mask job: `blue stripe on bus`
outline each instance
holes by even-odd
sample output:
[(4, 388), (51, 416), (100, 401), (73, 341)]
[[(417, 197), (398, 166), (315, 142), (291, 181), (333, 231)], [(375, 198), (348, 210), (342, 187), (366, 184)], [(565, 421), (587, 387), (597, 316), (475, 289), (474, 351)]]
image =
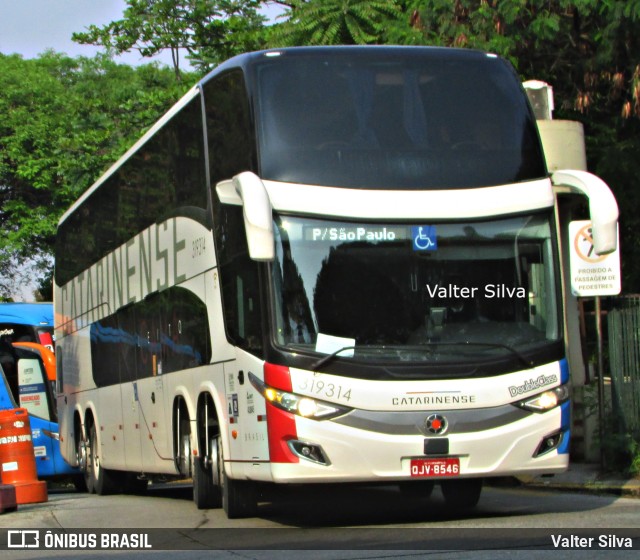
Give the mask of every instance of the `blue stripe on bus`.
[(561, 384), (565, 384), (569, 382), (570, 377), (569, 374), (569, 370), (568, 363), (566, 357), (559, 361), (561, 380)]
[(571, 430), (567, 430), (563, 432), (562, 440), (557, 450), (557, 454), (568, 454), (569, 452)]
[(19, 394), (26, 394), (42, 392), (46, 392), (45, 384), (41, 383), (37, 383), (39, 384), (21, 385), (19, 388)]
[(567, 401), (561, 404), (561, 428), (563, 432), (563, 436), (562, 441), (560, 445), (557, 450), (559, 454), (565, 454), (569, 453), (570, 437), (570, 401)]

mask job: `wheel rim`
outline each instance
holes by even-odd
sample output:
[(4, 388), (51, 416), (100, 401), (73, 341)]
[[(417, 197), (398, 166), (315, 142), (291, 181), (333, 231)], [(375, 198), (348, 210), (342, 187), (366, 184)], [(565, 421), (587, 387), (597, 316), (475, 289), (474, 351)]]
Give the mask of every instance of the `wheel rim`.
[(97, 435), (94, 427), (91, 432), (90, 453), (91, 460), (89, 467), (92, 471), (94, 480), (98, 480), (100, 472), (100, 461), (97, 448)]
[(218, 438), (213, 438), (210, 443), (210, 449), (209, 466), (211, 470), (212, 480), (214, 486), (220, 487), (221, 483), (220, 468), (220, 462), (218, 446)]
[(216, 439), (217, 443), (218, 455), (218, 465), (217, 469), (219, 484), (222, 494), (224, 495), (225, 486), (226, 486), (224, 462), (224, 454), (221, 437), (219, 435)]
[(189, 434), (183, 434), (181, 441), (181, 471), (184, 476), (189, 476), (191, 473), (190, 463), (191, 453), (190, 442), (190, 438)]
[(80, 470), (86, 473), (88, 465), (87, 458), (87, 442), (84, 440), (79, 440), (77, 448), (77, 460), (78, 466)]

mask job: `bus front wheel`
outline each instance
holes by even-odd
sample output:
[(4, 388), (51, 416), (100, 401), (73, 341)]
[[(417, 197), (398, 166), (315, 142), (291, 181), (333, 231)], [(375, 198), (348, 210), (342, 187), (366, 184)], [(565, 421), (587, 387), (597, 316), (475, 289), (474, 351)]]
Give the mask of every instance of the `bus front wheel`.
[(441, 489), (446, 505), (456, 510), (473, 509), (477, 504), (481, 494), (484, 479), (478, 478), (472, 479), (446, 480), (440, 483)]
[(431, 481), (419, 481), (411, 482), (408, 481), (399, 483), (399, 490), (404, 497), (411, 498), (428, 499), (432, 494), (435, 484)]
[(222, 499), (222, 505), (226, 515), (230, 519), (244, 518), (256, 516), (257, 511), (257, 493), (255, 484), (251, 481), (235, 480), (228, 477), (224, 464), (224, 459), (222, 451), (222, 442), (219, 436), (217, 441), (219, 452), (218, 468)]
[(218, 437), (210, 441), (209, 457), (193, 457), (193, 499), (198, 509), (208, 509), (219, 508), (222, 504), (222, 499), (220, 486), (218, 482), (219, 474)]
[(84, 474), (79, 474), (75, 475), (72, 475), (71, 480), (75, 488), (76, 492), (83, 493), (88, 492), (87, 482), (86, 478)]

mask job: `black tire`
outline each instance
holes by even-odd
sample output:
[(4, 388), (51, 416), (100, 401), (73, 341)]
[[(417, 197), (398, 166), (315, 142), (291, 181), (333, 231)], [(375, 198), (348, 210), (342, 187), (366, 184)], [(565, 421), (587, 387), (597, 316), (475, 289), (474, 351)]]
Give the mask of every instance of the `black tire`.
[(123, 480), (121, 474), (117, 471), (102, 468), (95, 424), (90, 427), (88, 458), (88, 470), (87, 487), (95, 493), (99, 495), (106, 495), (121, 492)]
[(445, 480), (441, 482), (441, 489), (447, 506), (456, 510), (464, 510), (474, 508), (477, 504), (481, 494), (484, 479), (478, 478), (476, 479)]
[(399, 488), (402, 495), (408, 498), (429, 499), (434, 489), (435, 483), (431, 481), (416, 481), (414, 482), (402, 482), (399, 484)]
[(222, 506), (226, 514), (229, 519), (237, 519), (241, 518), (254, 517), (257, 512), (257, 492), (255, 483), (248, 481), (233, 480), (228, 477), (225, 471), (221, 440), (218, 437), (219, 455), (219, 469), (221, 485)]
[(144, 478), (139, 478), (137, 473), (130, 472), (125, 474), (124, 479), (124, 493), (128, 494), (137, 495), (142, 495), (146, 493), (148, 486), (148, 479)]
[(223, 475), (222, 496), (223, 509), (229, 519), (237, 519), (241, 518), (254, 517), (257, 512), (257, 494), (255, 484), (250, 481), (242, 481), (230, 479), (225, 472)]
[(193, 464), (193, 499), (198, 509), (213, 509), (222, 507), (222, 499), (221, 488), (217, 482), (219, 475), (219, 471), (218, 438), (211, 440), (208, 460), (209, 466), (204, 467), (204, 457), (194, 457)]
[(76, 491), (81, 493), (88, 492), (87, 482), (84, 474), (80, 474), (76, 475), (72, 475), (72, 482)]

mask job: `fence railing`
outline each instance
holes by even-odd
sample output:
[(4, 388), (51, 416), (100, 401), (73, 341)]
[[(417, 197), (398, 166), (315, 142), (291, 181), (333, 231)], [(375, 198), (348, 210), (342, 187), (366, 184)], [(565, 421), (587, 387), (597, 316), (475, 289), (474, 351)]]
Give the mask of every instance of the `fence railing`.
[(607, 316), (609, 361), (612, 386), (612, 411), (617, 421), (621, 424), (620, 428), (640, 442), (640, 296), (617, 298)]

